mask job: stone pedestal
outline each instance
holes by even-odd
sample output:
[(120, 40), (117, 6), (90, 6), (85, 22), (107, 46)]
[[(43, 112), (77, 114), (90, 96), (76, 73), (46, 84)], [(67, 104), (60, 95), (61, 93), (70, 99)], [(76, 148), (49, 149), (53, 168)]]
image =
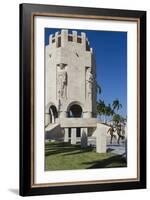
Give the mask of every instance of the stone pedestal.
[(70, 129), (66, 128), (63, 130), (65, 131), (64, 136), (64, 142), (69, 142), (69, 130)]
[(96, 152), (99, 153), (106, 153), (106, 144), (107, 146), (106, 142), (106, 138), (107, 130), (108, 128), (103, 125), (101, 125), (97, 127), (96, 142)]
[(81, 148), (86, 148), (88, 145), (88, 129), (86, 128), (82, 128), (81, 131)]
[(71, 128), (71, 144), (76, 144), (76, 138), (77, 140), (76, 135), (76, 128)]

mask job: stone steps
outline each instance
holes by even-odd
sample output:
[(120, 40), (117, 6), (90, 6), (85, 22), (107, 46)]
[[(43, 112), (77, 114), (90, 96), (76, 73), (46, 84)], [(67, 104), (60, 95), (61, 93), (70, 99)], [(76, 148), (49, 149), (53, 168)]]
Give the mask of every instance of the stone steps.
[(45, 139), (48, 140), (46, 139), (53, 140), (62, 140), (63, 136), (64, 138), (64, 133), (61, 127), (60, 128), (60, 124), (54, 123), (56, 124), (50, 124), (46, 127), (45, 132)]

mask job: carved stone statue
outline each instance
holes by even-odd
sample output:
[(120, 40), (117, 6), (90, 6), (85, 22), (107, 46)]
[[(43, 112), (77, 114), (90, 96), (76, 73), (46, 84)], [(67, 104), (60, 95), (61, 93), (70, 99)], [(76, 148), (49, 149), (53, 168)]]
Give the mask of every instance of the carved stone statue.
[(66, 98), (66, 94), (67, 80), (67, 73), (65, 69), (65, 64), (62, 63), (58, 65), (59, 67), (57, 79), (57, 83), (58, 87), (57, 86), (58, 90), (58, 95), (59, 99), (64, 98)]
[(87, 69), (86, 78), (86, 82), (87, 94), (90, 98), (92, 94), (93, 80), (93, 75), (90, 68)]

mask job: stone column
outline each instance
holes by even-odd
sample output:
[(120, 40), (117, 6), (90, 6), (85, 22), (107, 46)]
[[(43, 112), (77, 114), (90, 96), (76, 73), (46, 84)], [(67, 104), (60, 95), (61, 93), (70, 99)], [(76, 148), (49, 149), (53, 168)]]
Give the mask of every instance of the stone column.
[(76, 128), (71, 128), (71, 144), (76, 144), (76, 138), (77, 140), (76, 135)]
[(88, 145), (88, 128), (82, 128), (81, 131), (81, 148), (86, 148)]
[(72, 31), (73, 38), (73, 42), (77, 42), (77, 31)]
[(58, 46), (58, 38), (59, 32), (56, 32), (55, 35), (55, 42), (57, 48)]
[(64, 142), (69, 142), (69, 130), (70, 129), (66, 128), (63, 130), (65, 131), (64, 138)]
[(68, 41), (68, 30), (61, 30), (61, 46), (63, 47), (67, 45)]
[(50, 110), (51, 122), (49, 122), (54, 124), (55, 122), (54, 114), (53, 113), (51, 109)]
[(106, 141), (107, 127), (103, 126), (105, 125), (100, 125), (100, 127), (98, 127), (98, 130), (96, 136), (96, 152), (99, 153), (106, 153), (106, 144), (107, 146)]
[(82, 45), (84, 49), (85, 51), (86, 49), (86, 34), (83, 32), (81, 32), (81, 35)]
[(49, 37), (49, 44), (52, 44), (52, 39), (53, 35), (51, 34)]
[(53, 113), (52, 114), (52, 123), (54, 124), (55, 123), (55, 119)]

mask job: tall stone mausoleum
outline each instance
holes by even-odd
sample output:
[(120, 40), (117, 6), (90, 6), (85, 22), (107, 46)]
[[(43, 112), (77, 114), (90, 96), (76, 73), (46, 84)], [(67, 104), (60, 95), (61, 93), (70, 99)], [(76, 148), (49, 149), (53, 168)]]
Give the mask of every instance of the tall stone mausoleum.
[(70, 33), (66, 30), (61, 30), (61, 32), (57, 32), (53, 35), (49, 35), (49, 43), (45, 49), (45, 100), (45, 127), (52, 123), (55, 123), (62, 119), (69, 118), (84, 118), (88, 119), (92, 118), (96, 118), (96, 71), (95, 60), (92, 47), (90, 49), (90, 44), (84, 32), (81, 33), (81, 35), (78, 35), (77, 31), (73, 31)]
[(65, 142), (69, 142), (74, 145), (78, 142), (80, 142), (81, 148), (85, 148), (88, 146), (95, 145), (97, 153), (106, 153), (107, 141), (106, 136), (108, 131), (110, 127), (108, 125), (101, 123), (101, 121), (96, 118), (97, 114), (96, 101), (96, 91), (97, 87), (96, 80), (96, 70), (95, 59), (94, 55), (93, 50), (90, 46), (90, 43), (85, 33), (78, 34), (77, 31), (68, 32), (68, 30), (62, 30), (56, 33), (49, 36), (49, 44), (45, 48), (45, 141), (50, 140)]
[(68, 32), (68, 30), (61, 30), (61, 32), (57, 32), (53, 35), (49, 35), (49, 44), (45, 48), (45, 140), (56, 140), (60, 141), (69, 142), (73, 144), (80, 142), (82, 148), (86, 148), (90, 143), (90, 137), (94, 138), (96, 146), (96, 152), (102, 153), (106, 152), (106, 130), (109, 127), (102, 124), (97, 120), (96, 115), (96, 71), (95, 60), (92, 47), (90, 49), (90, 42), (83, 31), (79, 36), (76, 31)]

